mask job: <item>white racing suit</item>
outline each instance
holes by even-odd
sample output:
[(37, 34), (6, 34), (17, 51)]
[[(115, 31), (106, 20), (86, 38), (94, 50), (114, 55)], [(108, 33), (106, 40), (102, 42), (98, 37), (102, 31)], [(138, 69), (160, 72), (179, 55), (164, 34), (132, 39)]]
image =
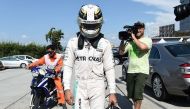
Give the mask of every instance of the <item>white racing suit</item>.
[(113, 54), (111, 49), (111, 45), (109, 41), (103, 38), (100, 39), (97, 46), (97, 49), (93, 48), (89, 42), (88, 41), (84, 41), (84, 45), (83, 49), (79, 50), (78, 47), (78, 37), (71, 39), (68, 43), (65, 54), (64, 61), (64, 80), (63, 78), (64, 86), (64, 90), (70, 89), (70, 83), (71, 79), (72, 71), (75, 72), (75, 76), (74, 95), (75, 101), (74, 109), (104, 109), (105, 95), (105, 88), (104, 84), (105, 76), (106, 76), (108, 83), (110, 93), (115, 93), (115, 72), (114, 67)]

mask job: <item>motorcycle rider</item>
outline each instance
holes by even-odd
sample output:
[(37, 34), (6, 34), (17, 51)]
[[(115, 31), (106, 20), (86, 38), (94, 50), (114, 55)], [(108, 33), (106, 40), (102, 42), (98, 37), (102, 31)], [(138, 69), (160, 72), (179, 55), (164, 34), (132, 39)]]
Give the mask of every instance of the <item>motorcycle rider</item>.
[[(88, 4), (82, 6), (79, 12), (78, 21), (80, 32), (77, 33), (77, 37), (75, 37), (69, 40), (65, 53), (64, 62), (64, 74), (63, 78), (66, 102), (71, 105), (75, 104), (74, 105), (75, 109), (103, 109), (105, 108), (104, 104), (105, 100), (105, 93), (104, 78), (106, 77), (109, 87), (109, 100), (110, 104), (116, 105), (117, 100), (115, 94), (115, 72), (114, 67), (113, 54), (111, 49), (111, 45), (109, 41), (103, 37), (103, 35), (100, 31), (103, 23), (103, 19), (101, 9), (96, 5)], [(74, 98), (71, 92), (70, 83), (73, 69), (75, 73)], [(73, 99), (75, 99), (75, 103), (73, 103)]]
[[(48, 66), (48, 65), (55, 66), (55, 73), (57, 73), (57, 74), (61, 72), (63, 64), (63, 60), (61, 54), (56, 53), (55, 46), (53, 45), (48, 45), (46, 48), (48, 54), (45, 55), (36, 61), (30, 64), (29, 65), (28, 67), (29, 69), (33, 67), (38, 66), (44, 65), (44, 64)], [(65, 99), (64, 95), (62, 82), (61, 77), (56, 77), (54, 80), (54, 82), (56, 86), (57, 90), (58, 104), (59, 106), (63, 106), (64, 108), (65, 109), (66, 109)]]

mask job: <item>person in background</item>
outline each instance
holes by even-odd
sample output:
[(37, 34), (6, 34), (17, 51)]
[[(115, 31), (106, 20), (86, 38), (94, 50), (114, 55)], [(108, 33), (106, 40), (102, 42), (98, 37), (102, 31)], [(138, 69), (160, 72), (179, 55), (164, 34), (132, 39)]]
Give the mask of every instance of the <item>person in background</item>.
[(134, 26), (137, 30), (134, 32), (128, 32), (131, 34), (132, 40), (132, 41), (127, 42), (121, 41), (120, 48), (119, 53), (120, 51), (120, 55), (122, 55), (128, 52), (128, 56), (129, 62), (127, 74), (127, 84), (128, 98), (132, 98), (132, 99), (134, 103), (134, 109), (141, 109), (142, 99), (143, 101), (143, 95), (145, 84), (146, 79), (148, 78), (149, 72), (149, 61), (148, 59), (152, 45), (152, 40), (149, 38), (144, 36), (145, 26), (145, 24), (141, 22), (136, 22), (134, 25)]
[[(48, 53), (36, 61), (30, 64), (29, 64), (28, 68), (31, 69), (33, 67), (44, 65), (44, 64), (48, 66), (49, 65), (54, 66), (55, 68), (55, 73), (57, 73), (57, 74), (61, 72), (63, 65), (63, 60), (61, 54), (56, 53), (56, 50), (54, 45), (48, 45), (46, 48), (47, 52)], [(62, 81), (61, 77), (56, 77), (54, 80), (54, 82), (56, 86), (57, 90), (58, 104), (59, 106), (63, 106), (63, 109), (66, 109), (65, 97), (64, 96), (64, 91), (62, 83)]]

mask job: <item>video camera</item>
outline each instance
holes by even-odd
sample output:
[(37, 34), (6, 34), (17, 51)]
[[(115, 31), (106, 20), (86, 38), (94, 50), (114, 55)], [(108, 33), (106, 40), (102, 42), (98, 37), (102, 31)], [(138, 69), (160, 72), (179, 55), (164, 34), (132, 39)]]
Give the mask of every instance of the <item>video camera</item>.
[(134, 23), (134, 25), (132, 26), (126, 25), (122, 28), (127, 29), (124, 31), (120, 31), (119, 34), (119, 39), (121, 40), (132, 41), (132, 38), (131, 33), (135, 34), (135, 36), (138, 32), (138, 29), (141, 28), (145, 28), (145, 27), (144, 23), (142, 23), (138, 21), (139, 22)]
[(122, 28), (126, 29), (126, 31), (120, 31), (119, 34), (119, 39), (122, 40), (132, 41), (132, 38), (131, 33), (136, 33), (137, 29), (133, 26), (126, 25)]

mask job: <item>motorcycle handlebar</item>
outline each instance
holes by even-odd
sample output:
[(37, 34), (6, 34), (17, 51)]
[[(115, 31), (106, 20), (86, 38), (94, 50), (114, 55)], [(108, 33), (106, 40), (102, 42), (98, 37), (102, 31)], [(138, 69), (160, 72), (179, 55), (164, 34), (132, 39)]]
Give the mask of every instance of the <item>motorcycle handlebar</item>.
[(53, 74), (48, 75), (50, 74), (45, 74), (44, 77), (47, 78), (55, 78), (57, 76)]

